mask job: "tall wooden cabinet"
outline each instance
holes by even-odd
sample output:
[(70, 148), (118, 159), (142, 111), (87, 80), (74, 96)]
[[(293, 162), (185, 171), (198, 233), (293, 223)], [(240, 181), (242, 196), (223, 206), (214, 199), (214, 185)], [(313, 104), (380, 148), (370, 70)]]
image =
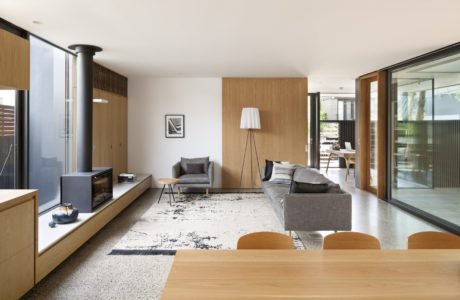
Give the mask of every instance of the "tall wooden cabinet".
[(127, 171), (127, 97), (97, 89), (93, 90), (94, 99), (100, 99), (108, 101), (108, 103), (101, 103), (97, 102), (93, 103), (93, 167), (113, 167), (114, 181), (119, 174)]

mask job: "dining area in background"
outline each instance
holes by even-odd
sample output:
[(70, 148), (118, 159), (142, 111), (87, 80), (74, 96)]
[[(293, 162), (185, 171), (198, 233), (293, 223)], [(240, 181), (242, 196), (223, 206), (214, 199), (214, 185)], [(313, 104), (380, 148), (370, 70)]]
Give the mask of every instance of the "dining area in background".
[(345, 161), (346, 166), (345, 181), (349, 180), (348, 179), (349, 174), (350, 170), (350, 166), (355, 165), (355, 163), (356, 151), (351, 147), (351, 143), (349, 142), (345, 142), (345, 149), (341, 149), (339, 145), (337, 144), (335, 145), (339, 147), (333, 147), (329, 150), (328, 151), (329, 154), (325, 173), (327, 174), (329, 167), (331, 159), (336, 158), (343, 158)]

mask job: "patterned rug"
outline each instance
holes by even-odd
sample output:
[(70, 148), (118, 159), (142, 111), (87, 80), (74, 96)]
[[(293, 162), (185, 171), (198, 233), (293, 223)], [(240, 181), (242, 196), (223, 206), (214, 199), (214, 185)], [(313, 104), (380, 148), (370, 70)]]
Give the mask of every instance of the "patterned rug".
[[(176, 202), (169, 205), (168, 195), (163, 195), (160, 203), (153, 205), (115, 246), (110, 254), (115, 255), (174, 255), (178, 249), (235, 249), (239, 237), (248, 233), (260, 231), (285, 232), (273, 209), (262, 193), (224, 193), (222, 194), (210, 194), (209, 196), (193, 194), (183, 194), (179, 197), (176, 196)], [(302, 242), (293, 231), (294, 241), (298, 249), (304, 249)]]

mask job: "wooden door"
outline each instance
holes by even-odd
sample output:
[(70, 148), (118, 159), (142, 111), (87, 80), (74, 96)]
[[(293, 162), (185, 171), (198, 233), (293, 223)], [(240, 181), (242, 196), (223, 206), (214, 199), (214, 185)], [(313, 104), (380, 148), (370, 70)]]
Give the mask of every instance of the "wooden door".
[(361, 76), (358, 80), (358, 105), (359, 109), (358, 114), (358, 143), (357, 164), (359, 164), (359, 188), (367, 190), (375, 194), (380, 198), (385, 198), (386, 194), (386, 127), (387, 122), (386, 75), (386, 71), (381, 71)]

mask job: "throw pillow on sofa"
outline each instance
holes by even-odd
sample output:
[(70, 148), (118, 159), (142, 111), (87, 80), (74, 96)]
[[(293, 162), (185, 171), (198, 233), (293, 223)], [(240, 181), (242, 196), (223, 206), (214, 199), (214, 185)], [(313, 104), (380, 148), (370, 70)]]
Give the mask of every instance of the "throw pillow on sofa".
[(328, 183), (308, 183), (302, 182), (292, 181), (290, 188), (290, 194), (295, 193), (327, 193), (329, 188), (329, 187)]
[(270, 180), (270, 179), (272, 175), (273, 168), (273, 164), (274, 162), (279, 163), (279, 161), (265, 160), (266, 163), (264, 172), (265, 170), (264, 179), (263, 177), (262, 181), (266, 181)]
[(269, 181), (270, 182), (274, 183), (289, 184), (291, 183), (292, 179), (295, 169), (295, 165), (282, 164), (274, 162), (273, 165), (273, 170), (272, 175)]
[(187, 164), (204, 164), (205, 173), (207, 173), (208, 168), (209, 164), (209, 155), (208, 157), (194, 158), (187, 158), (181, 157), (180, 165), (181, 167), (181, 174), (187, 174)]
[(187, 166), (187, 174), (205, 174), (205, 172), (204, 163), (188, 163)]

